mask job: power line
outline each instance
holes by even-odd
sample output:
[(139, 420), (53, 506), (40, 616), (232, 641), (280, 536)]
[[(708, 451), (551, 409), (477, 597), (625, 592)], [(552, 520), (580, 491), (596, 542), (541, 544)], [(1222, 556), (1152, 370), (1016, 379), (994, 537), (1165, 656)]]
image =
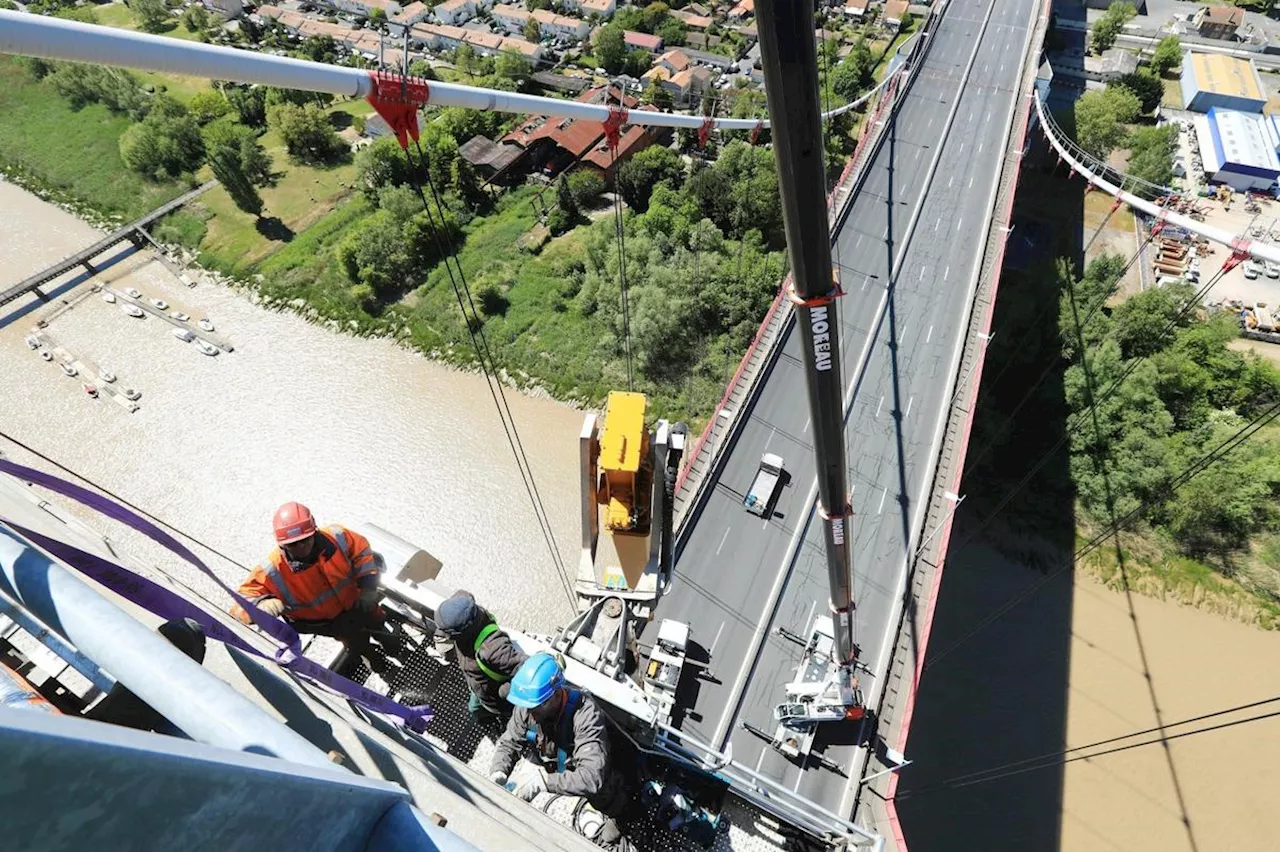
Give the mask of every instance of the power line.
[(1073, 753), (1172, 728), (1280, 701), (1280, 695), (1271, 698), (1240, 705), (1161, 726), (1150, 728), (1076, 747), (1010, 762), (986, 769), (956, 776), (916, 790), (903, 791), (896, 796), (896, 800), (904, 800), (934, 792), (940, 792), (993, 781), (1047, 768), (1052, 768), (1081, 760), (1088, 760), (1149, 745), (1160, 744), (1173, 740), (1279, 716), (1280, 710), (1158, 737), (1097, 752), (1069, 757)]

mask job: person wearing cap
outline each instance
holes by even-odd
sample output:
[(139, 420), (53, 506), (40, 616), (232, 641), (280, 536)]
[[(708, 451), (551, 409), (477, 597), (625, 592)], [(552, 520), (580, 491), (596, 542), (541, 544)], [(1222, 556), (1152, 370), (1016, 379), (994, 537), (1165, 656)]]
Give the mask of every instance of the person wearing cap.
[(513, 791), (523, 801), (531, 801), (541, 792), (582, 797), (605, 818), (598, 840), (607, 847), (616, 847), (622, 836), (616, 820), (625, 817), (632, 805), (624, 777), (614, 764), (605, 716), (591, 695), (567, 686), (561, 665), (553, 655), (542, 651), (527, 659), (512, 679), (508, 699), (515, 708), (506, 730), (497, 743), (490, 768), (490, 780), (504, 785), (526, 746), (530, 744), (540, 767), (536, 774)]
[(471, 592), (459, 590), (440, 604), (435, 614), (435, 622), (438, 629), (453, 645), (456, 663), (462, 671), (469, 690), (468, 711), (479, 721), (508, 718), (511, 709), (506, 700), (512, 679), (527, 657), (498, 625), (493, 615), (477, 604)]
[[(318, 528), (310, 509), (298, 502), (288, 502), (276, 511), (273, 523), (277, 546), (240, 586), (238, 592), (265, 613), (282, 618), (299, 632), (338, 638), (348, 650), (338, 669), (353, 667), (366, 652), (370, 630), (378, 630), (384, 621), (379, 605), (379, 559), (364, 536), (337, 524)], [(252, 622), (247, 612), (237, 604), (230, 609), (246, 625)]]

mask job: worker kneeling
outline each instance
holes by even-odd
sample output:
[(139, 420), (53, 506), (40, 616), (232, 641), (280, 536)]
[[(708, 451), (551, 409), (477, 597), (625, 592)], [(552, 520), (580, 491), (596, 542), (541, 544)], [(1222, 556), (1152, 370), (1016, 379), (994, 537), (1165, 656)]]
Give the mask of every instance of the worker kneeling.
[(469, 690), (468, 709), (477, 722), (504, 720), (510, 715), (511, 709), (507, 701), (512, 679), (527, 657), (498, 626), (492, 614), (477, 604), (473, 595), (460, 589), (440, 604), (435, 614), (436, 627), (453, 645), (456, 662), (463, 674)]
[(632, 804), (625, 780), (612, 758), (606, 718), (590, 695), (567, 687), (561, 667), (552, 655), (544, 652), (530, 657), (517, 671), (507, 698), (515, 708), (507, 729), (498, 742), (490, 770), (490, 779), (504, 785), (526, 744), (532, 743), (540, 768), (534, 777), (514, 790), (516, 796), (530, 802), (541, 792), (582, 797), (605, 818), (597, 840), (610, 849), (618, 844), (622, 837), (616, 821), (627, 816)]
[[(365, 536), (338, 525), (318, 528), (310, 509), (293, 501), (280, 507), (273, 518), (277, 546), (239, 587), (239, 593), (269, 615), (281, 617), (299, 632), (339, 638), (347, 651), (335, 670), (347, 676), (368, 650), (369, 632), (379, 630), (385, 622), (379, 606), (378, 561)], [(252, 622), (247, 612), (237, 604), (230, 611), (246, 625)], [(371, 666), (383, 668), (380, 663), (369, 658)]]

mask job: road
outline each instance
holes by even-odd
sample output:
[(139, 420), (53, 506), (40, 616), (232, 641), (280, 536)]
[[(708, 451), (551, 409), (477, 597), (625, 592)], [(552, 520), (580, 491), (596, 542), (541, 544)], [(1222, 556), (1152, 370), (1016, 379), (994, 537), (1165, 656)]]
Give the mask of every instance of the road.
[[(863, 660), (879, 671), (885, 666), (890, 622), (905, 575), (906, 540), (917, 540), (930, 474), (983, 237), (984, 219), (998, 173), (1001, 143), (1012, 120), (1020, 63), (1034, 0), (952, 0), (925, 61), (837, 237), (833, 252), (845, 293), (840, 303), (842, 368), (846, 386), (848, 471), (852, 492), (857, 643)], [(681, 727), (707, 743), (732, 742), (734, 758), (832, 811), (847, 813), (851, 797), (845, 779), (823, 768), (801, 769), (737, 724), (741, 719), (773, 732), (772, 710), (798, 663), (800, 648), (772, 633), (780, 625), (805, 634), (813, 611), (826, 606), (828, 588), (820, 525), (812, 523), (817, 487), (799, 337), (789, 334), (680, 554), (675, 585), (661, 606), (660, 616), (690, 622), (719, 682), (699, 681)], [(765, 451), (782, 455), (790, 477), (771, 520), (761, 520), (742, 508), (742, 498)], [(853, 762), (850, 724), (839, 741), (819, 739), (814, 749), (844, 768)], [(754, 641), (768, 630), (757, 660)], [(986, 33), (978, 40), (988, 9), (991, 13)], [(735, 686), (747, 682), (740, 701)]]

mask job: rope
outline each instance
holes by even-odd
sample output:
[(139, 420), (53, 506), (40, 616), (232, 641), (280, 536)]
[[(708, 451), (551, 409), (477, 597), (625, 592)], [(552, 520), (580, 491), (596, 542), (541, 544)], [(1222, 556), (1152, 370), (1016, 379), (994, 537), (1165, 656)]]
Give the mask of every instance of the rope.
[(577, 610), (571, 582), (555, 541), (552, 527), (525, 452), (501, 382), (495, 375), (496, 365), (484, 334), (460, 261), (452, 247), (445, 243), (443, 233), (445, 208), (433, 177), (430, 173), (428, 161), (416, 138), (413, 144), (418, 154), (419, 167), (431, 191), (440, 219), (439, 225), (423, 190), (422, 183), (411, 168), (410, 182), (420, 199), (466, 326), (474, 350), (479, 361), (521, 476), (571, 610)]
[(1196, 729), (1154, 739), (1067, 759), (1058, 759), (1074, 753), (1197, 722), (1244, 710), (1251, 709), (1280, 701), (1280, 696), (1239, 705), (1161, 726), (1146, 729), (1084, 745), (1001, 764), (987, 769), (959, 775), (917, 790), (907, 791), (895, 797), (902, 800), (929, 793), (987, 782), (1040, 769), (1055, 767), (1077, 760), (1094, 758), (1147, 745), (1156, 744), (1183, 737), (1212, 731), (1280, 715), (1277, 711)]

